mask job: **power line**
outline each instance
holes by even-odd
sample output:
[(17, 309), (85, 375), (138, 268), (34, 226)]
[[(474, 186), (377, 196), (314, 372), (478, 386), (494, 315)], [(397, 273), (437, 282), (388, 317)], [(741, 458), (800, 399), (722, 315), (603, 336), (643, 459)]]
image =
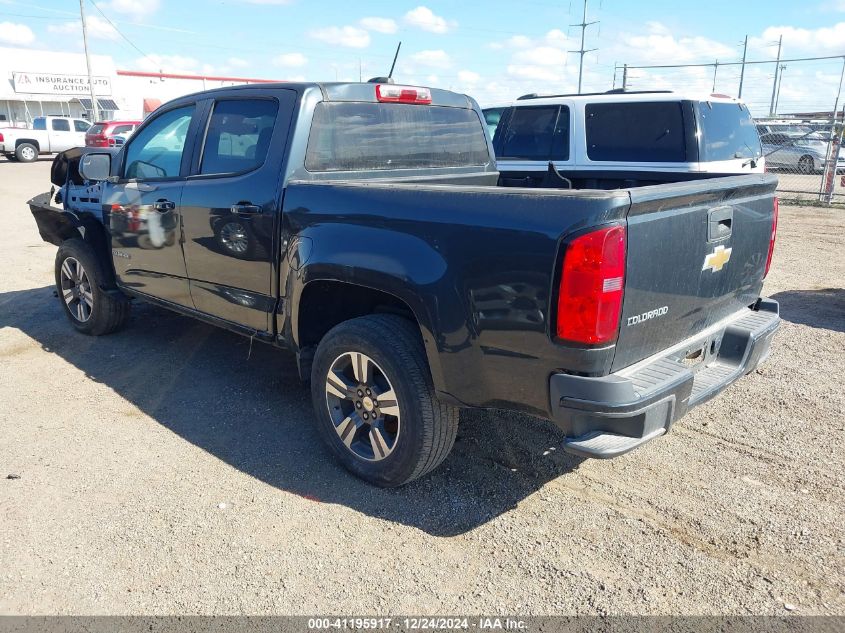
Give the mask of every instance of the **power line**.
[(117, 27), (99, 7), (94, 0), (89, 0), (94, 7), (100, 14), (112, 27), (124, 40), (144, 57), (156, 64), (156, 60), (151, 57), (134, 44), (129, 38), (120, 31)]

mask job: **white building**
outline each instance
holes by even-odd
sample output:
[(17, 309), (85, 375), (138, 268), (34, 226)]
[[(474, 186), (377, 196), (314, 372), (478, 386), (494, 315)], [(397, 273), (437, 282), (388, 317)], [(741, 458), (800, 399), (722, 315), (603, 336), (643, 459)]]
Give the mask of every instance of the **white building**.
[[(91, 118), (91, 99), (85, 55), (81, 53), (65, 53), (0, 47), (0, 126), (28, 126), (34, 117), (45, 115), (60, 115)], [(199, 76), (161, 72), (155, 73), (117, 69), (110, 56), (92, 55), (91, 62), (95, 96), (98, 103), (100, 120), (141, 120), (162, 103), (186, 94), (216, 87), (263, 82), (268, 80), (233, 77)]]

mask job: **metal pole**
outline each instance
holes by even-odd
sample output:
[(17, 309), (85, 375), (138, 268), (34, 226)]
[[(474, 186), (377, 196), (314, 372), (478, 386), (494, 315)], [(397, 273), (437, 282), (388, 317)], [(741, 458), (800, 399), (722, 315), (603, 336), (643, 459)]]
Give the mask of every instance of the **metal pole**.
[(624, 63), (623, 68), (622, 85), (622, 89), (623, 91), (627, 90), (628, 70), (628, 65)]
[(584, 0), (583, 7), (582, 25), (581, 32), (581, 38), (580, 55), (579, 66), (578, 89), (578, 94), (581, 94), (582, 90), (582, 80), (584, 56), (584, 49), (586, 26), (587, 0)]
[(746, 61), (748, 40), (748, 35), (745, 36), (744, 45), (741, 72), (739, 84), (738, 96), (741, 100), (743, 86), (745, 65)]
[(714, 65), (713, 81), (711, 93), (715, 93), (716, 91), (716, 86), (717, 74), (719, 63), (717, 59)]
[(97, 122), (99, 117), (98, 112), (98, 108), (96, 99), (92, 72), (87, 40), (87, 28), (84, 10), (84, 0), (80, 0), (80, 11), (82, 26), (83, 38), (83, 42), (86, 61), (89, 83), (90, 95), (92, 103), (92, 116), (91, 125)]
[(774, 108), (778, 78), (778, 74), (780, 63), (782, 44), (782, 34), (780, 35), (778, 46), (778, 50), (775, 69), (775, 74), (771, 99), (770, 106), (769, 117), (774, 116)]

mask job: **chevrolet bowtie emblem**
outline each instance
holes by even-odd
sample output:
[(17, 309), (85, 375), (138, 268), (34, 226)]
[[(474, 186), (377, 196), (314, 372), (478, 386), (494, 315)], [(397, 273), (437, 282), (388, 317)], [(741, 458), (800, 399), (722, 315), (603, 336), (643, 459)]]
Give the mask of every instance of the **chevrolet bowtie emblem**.
[(719, 272), (730, 259), (732, 251), (732, 248), (726, 248), (723, 246), (717, 246), (713, 253), (706, 255), (702, 269), (702, 271), (710, 269), (713, 272)]

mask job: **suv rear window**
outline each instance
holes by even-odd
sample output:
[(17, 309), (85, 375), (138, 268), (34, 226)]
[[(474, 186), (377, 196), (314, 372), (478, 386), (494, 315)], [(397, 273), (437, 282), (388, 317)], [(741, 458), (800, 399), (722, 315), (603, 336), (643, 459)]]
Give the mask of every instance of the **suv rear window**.
[(306, 153), (305, 167), (310, 171), (388, 170), (396, 169), (456, 167), (486, 165), (490, 160), (484, 126), (474, 110), (457, 108), (384, 103), (339, 102), (322, 102), (316, 105)]
[(681, 101), (665, 102), (613, 103), (599, 103), (587, 104), (585, 108), (587, 153), (590, 160), (597, 161), (660, 162), (686, 162), (686, 150), (684, 120)]
[(737, 104), (698, 102), (696, 106), (702, 134), (700, 143), (702, 161), (721, 161), (725, 160), (755, 158), (761, 155), (760, 139), (755, 124), (746, 107)]
[(87, 130), (87, 134), (96, 135), (101, 134), (105, 128), (105, 124), (99, 123), (93, 125)]
[(569, 108), (565, 106), (552, 105), (550, 106), (535, 106), (514, 108), (508, 121), (507, 126), (496, 140), (497, 154), (502, 158), (537, 160), (569, 160)]

